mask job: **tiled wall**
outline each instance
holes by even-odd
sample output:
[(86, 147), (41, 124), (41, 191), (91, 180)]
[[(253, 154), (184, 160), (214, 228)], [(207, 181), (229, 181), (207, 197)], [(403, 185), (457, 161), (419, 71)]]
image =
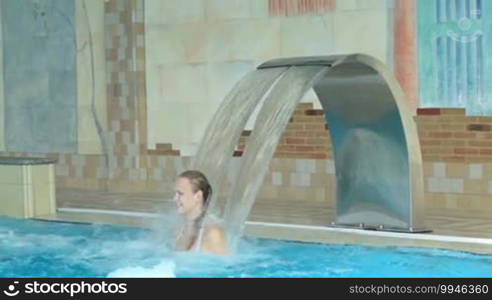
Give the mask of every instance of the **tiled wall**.
[[(424, 176), (426, 204), (428, 208), (468, 209), (492, 212), (492, 159), (488, 156), (492, 134), (488, 125), (492, 123), (492, 117), (475, 117), (465, 116), (463, 109), (421, 109), (415, 119), (417, 123), (424, 157)], [(328, 131), (325, 126), (322, 110), (313, 110), (311, 104), (301, 103), (297, 108), (291, 122), (284, 133), (259, 194), (260, 201), (310, 201), (334, 204), (336, 191), (335, 170)], [(189, 167), (191, 157), (172, 156), (160, 154), (138, 156), (141, 168), (132, 168), (130, 162), (126, 161), (124, 156), (117, 156), (118, 164), (121, 168), (121, 176), (110, 181), (110, 189), (134, 191), (161, 192), (165, 193), (172, 190), (173, 180), (178, 173)], [(57, 168), (57, 183), (59, 187), (96, 188), (101, 181), (101, 158), (71, 155), (63, 155)], [(320, 147), (317, 153), (313, 152), (313, 148), (302, 148), (313, 143)], [(243, 149), (247, 142), (247, 136), (243, 136), (238, 148)], [(236, 150), (236, 156), (240, 156), (241, 150)], [(461, 151), (463, 147), (474, 151)], [(304, 126), (316, 126), (309, 129)], [(240, 160), (241, 156), (233, 159)]]
[[(188, 1), (169, 0), (145, 0), (146, 75), (148, 115), (148, 149), (155, 149), (157, 144), (170, 144), (186, 156), (194, 154), (208, 122), (226, 95), (237, 82), (260, 64), (273, 58), (359, 52), (372, 55), (387, 63), (392, 46), (390, 39), (392, 28), (390, 23), (392, 9), (386, 0), (341, 1), (329, 0), (199, 0)], [(248, 126), (255, 124), (248, 121)]]
[(57, 188), (76, 188), (100, 190), (105, 190), (149, 192), (168, 192), (173, 190), (171, 186), (177, 174), (185, 170), (189, 167), (190, 158), (159, 155), (142, 155), (134, 158), (138, 161), (138, 167), (133, 165), (133, 157), (121, 155), (115, 157), (117, 165), (115, 174), (111, 179), (107, 179), (103, 156), (75, 155), (58, 155), (59, 162), (56, 166), (57, 184)]
[(429, 207), (438, 209), (442, 208), (455, 209), (469, 209), (482, 212), (483, 213), (492, 212), (492, 161), (485, 163), (436, 162), (424, 164), (424, 169), (426, 196), (426, 203)]
[[(165, 197), (172, 195), (174, 177), (181, 172), (190, 167), (191, 157), (158, 155), (144, 156), (139, 157), (141, 168), (130, 168), (122, 167), (121, 175), (108, 181), (102, 172), (104, 165), (102, 156), (65, 154), (59, 155), (46, 155), (60, 159), (55, 169), (56, 177), (56, 185), (58, 189), (70, 188), (83, 189), (115, 191), (161, 193)], [(433, 209), (465, 209), (483, 213), (492, 212), (492, 162), (486, 163), (432, 162), (424, 161), (425, 200), (426, 207)], [(323, 203), (334, 206), (335, 201), (336, 188), (335, 179), (335, 168), (333, 159), (306, 159), (274, 158), (270, 164), (269, 171), (258, 196), (258, 201), (265, 201)], [(25, 154), (3, 152), (1, 155), (16, 156), (25, 156)], [(118, 157), (118, 163), (125, 165), (124, 157)], [(234, 160), (242, 159), (237, 156)]]
[(259, 195), (259, 199), (270, 201), (321, 202), (328, 203), (332, 206), (335, 201), (336, 193), (335, 172), (334, 161), (330, 159), (296, 159), (276, 158), (270, 163), (270, 168)]
[(145, 122), (138, 122), (145, 119), (145, 105), (145, 90), (144, 86), (145, 78), (145, 58), (143, 0), (110, 0), (105, 3), (106, 53), (107, 75), (106, 81), (107, 85), (108, 117), (109, 128), (108, 137), (108, 143), (111, 153), (136, 157), (142, 150), (146, 150), (146, 128)]
[[(130, 180), (134, 182), (147, 179), (146, 164), (142, 165), (139, 156), (147, 152), (147, 137), (145, 76), (144, 0), (110, 0), (105, 3), (105, 14), (107, 89), (108, 112), (107, 155), (102, 168), (99, 162), (97, 170), (108, 173), (100, 176), (109, 178), (108, 187), (119, 186), (123, 182)], [(88, 171), (92, 175), (94, 175), (93, 165)]]

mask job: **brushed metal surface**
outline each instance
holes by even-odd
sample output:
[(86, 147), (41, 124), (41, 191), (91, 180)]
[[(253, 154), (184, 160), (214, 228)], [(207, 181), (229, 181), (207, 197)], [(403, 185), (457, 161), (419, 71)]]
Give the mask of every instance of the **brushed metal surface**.
[(336, 205), (336, 219), (332, 226), (351, 227), (380, 230), (411, 232), (425, 232), (424, 217), (423, 180), (420, 147), (415, 124), (407, 102), (399, 85), (390, 71), (379, 61), (372, 57), (361, 54), (275, 59), (262, 64), (257, 68), (265, 68), (320, 65), (329, 68), (325, 76), (315, 82), (313, 88), (319, 99), (325, 113), (326, 121), (329, 125), (334, 152), (337, 194)]

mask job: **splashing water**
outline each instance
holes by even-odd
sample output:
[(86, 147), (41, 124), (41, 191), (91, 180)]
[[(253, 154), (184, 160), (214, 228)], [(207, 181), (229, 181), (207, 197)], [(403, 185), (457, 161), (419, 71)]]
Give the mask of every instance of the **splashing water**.
[(155, 266), (149, 268), (139, 267), (127, 267), (118, 269), (112, 272), (107, 275), (108, 278), (136, 278), (145, 277), (172, 278), (176, 277), (175, 274), (175, 262), (171, 261), (164, 260)]

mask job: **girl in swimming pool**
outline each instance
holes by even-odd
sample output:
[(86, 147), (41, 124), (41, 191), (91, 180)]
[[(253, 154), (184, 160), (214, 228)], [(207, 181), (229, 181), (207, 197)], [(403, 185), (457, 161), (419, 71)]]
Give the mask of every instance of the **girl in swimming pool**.
[(186, 219), (177, 237), (176, 246), (177, 250), (191, 251), (189, 250), (203, 251), (220, 255), (228, 253), (226, 235), (220, 226), (214, 224), (204, 225), (204, 219), (209, 200), (211, 197), (212, 189), (207, 179), (203, 173), (195, 170), (189, 170), (180, 174), (177, 179), (175, 185), (175, 197), (178, 213)]

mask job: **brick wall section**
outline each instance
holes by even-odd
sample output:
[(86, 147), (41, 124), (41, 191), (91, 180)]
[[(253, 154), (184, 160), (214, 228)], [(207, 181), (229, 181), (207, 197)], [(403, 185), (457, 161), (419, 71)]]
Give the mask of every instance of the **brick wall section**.
[(156, 149), (154, 150), (150, 149), (146, 152), (150, 155), (159, 155), (176, 156), (180, 156), (180, 151), (175, 149), (173, 149), (173, 147), (171, 143), (164, 143), (162, 144), (158, 143), (160, 144), (156, 144)]
[[(274, 157), (281, 158), (321, 159), (332, 158), (332, 147), (327, 124), (326, 124), (323, 110), (313, 109), (313, 103), (299, 103), (280, 140), (277, 148)], [(241, 156), (247, 142), (248, 138), (251, 133), (250, 131), (243, 131), (241, 138), (240, 136), (239, 144), (235, 152), (235, 156)]]
[[(421, 147), (423, 161), (460, 162), (464, 163), (485, 162), (492, 162), (492, 116), (483, 117), (465, 116), (465, 110), (461, 108), (420, 108), (415, 118)], [(300, 103), (285, 130), (277, 148), (274, 157), (281, 158), (292, 158), (329, 159), (333, 158), (331, 142), (323, 110), (313, 109), (312, 103)], [(235, 156), (241, 156), (246, 146), (250, 131), (244, 131), (239, 141)]]
[(422, 108), (417, 111), (418, 115), (415, 117), (424, 161), (459, 162), (466, 163), (483, 162), (492, 162), (492, 116), (483, 117), (469, 116), (465, 116), (465, 109), (457, 108)]

